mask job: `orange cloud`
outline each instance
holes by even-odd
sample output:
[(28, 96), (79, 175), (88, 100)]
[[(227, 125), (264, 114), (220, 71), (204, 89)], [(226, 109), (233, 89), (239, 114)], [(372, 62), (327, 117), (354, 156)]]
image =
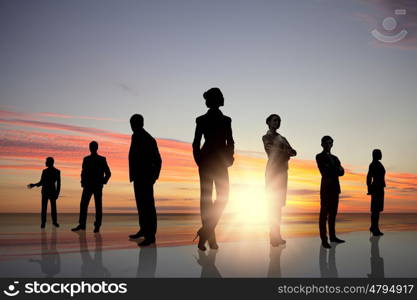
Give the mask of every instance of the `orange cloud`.
[[(6, 200), (0, 202), (0, 211), (39, 211), (39, 194), (24, 188), (27, 183), (38, 180), (46, 157), (53, 156), (63, 176), (61, 211), (74, 212), (78, 210), (80, 193), (79, 176), (83, 157), (89, 154), (88, 144), (92, 139), (99, 142), (99, 153), (107, 157), (113, 175), (105, 191), (105, 208), (112, 212), (128, 212), (135, 207), (132, 188), (128, 180), (128, 154), (131, 135), (94, 128), (75, 126), (53, 122), (35, 120), (26, 115), (24, 119), (12, 112), (0, 111), (0, 170), (2, 197), (15, 199), (12, 205)], [(163, 161), (161, 175), (155, 190), (158, 208), (162, 212), (199, 212), (199, 184), (198, 171), (192, 156), (192, 148), (190, 143), (169, 139), (158, 138), (157, 141)], [(230, 169), (231, 194), (228, 212), (238, 213), (245, 204), (249, 213), (253, 206), (253, 200), (260, 205), (264, 205), (264, 172), (266, 164), (266, 155), (262, 153), (253, 153), (242, 151), (237, 151), (234, 165)], [(319, 190), (321, 177), (315, 161), (299, 160), (295, 159), (290, 161), (287, 212), (317, 212), (319, 208)], [(387, 172), (386, 179), (387, 183), (386, 196), (386, 211), (417, 211), (415, 200), (417, 188), (417, 174)], [(341, 179), (342, 191), (340, 206), (341, 212), (360, 212), (369, 211), (369, 198), (366, 194), (366, 174), (353, 171), (345, 165), (346, 173)]]

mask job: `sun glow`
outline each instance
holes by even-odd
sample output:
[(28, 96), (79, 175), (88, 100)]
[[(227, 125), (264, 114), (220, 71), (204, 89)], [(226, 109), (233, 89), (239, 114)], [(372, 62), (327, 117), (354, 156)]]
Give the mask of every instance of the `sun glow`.
[(267, 214), (266, 197), (265, 190), (264, 186), (260, 185), (241, 185), (239, 188), (232, 191), (231, 190), (229, 211), (233, 214), (236, 221), (240, 223), (244, 223), (248, 224), (259, 223), (263, 224), (263, 223), (267, 222)]

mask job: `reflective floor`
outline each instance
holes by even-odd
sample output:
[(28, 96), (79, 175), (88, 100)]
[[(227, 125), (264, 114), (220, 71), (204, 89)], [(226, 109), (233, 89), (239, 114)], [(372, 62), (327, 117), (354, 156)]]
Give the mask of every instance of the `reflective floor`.
[(215, 251), (211, 250), (204, 252), (198, 251), (196, 245), (140, 248), (134, 243), (132, 248), (103, 250), (103, 235), (90, 233), (74, 234), (79, 247), (76, 251), (66, 252), (58, 251), (56, 246), (57, 232), (52, 230), (41, 233), (41, 254), (16, 256), (0, 260), (0, 277), (7, 277), (373, 277), (377, 278), (388, 277), (417, 277), (417, 259), (415, 253), (417, 246), (417, 231), (390, 231), (380, 238), (372, 237), (365, 231), (341, 234), (340, 238), (346, 239), (346, 243), (337, 245), (333, 244), (330, 250), (322, 249), (318, 237), (298, 237), (288, 238), (286, 246), (272, 248), (266, 240), (227, 242), (220, 243), (220, 249)]

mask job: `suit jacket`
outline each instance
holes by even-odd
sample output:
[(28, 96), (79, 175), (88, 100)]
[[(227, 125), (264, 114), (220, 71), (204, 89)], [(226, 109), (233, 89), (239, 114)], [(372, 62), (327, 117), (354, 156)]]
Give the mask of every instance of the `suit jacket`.
[[(201, 163), (216, 164), (222, 165), (227, 167), (233, 165), (234, 143), (232, 135), (231, 122), (231, 118), (223, 115), (219, 109), (209, 109), (205, 115), (199, 116), (196, 120), (196, 127), (194, 139), (192, 146), (193, 148), (193, 154), (195, 162), (200, 166)], [(200, 149), (201, 138), (204, 136), (205, 141), (202, 147)]]
[(49, 168), (47, 168), (42, 171), (42, 173), (40, 181), (36, 184), (34, 185), (38, 186), (42, 186), (41, 194), (46, 194), (57, 198), (59, 196), (61, 183), (60, 172), (59, 170), (53, 167)]
[(110, 168), (107, 163), (106, 158), (97, 154), (91, 154), (91, 155), (84, 157), (82, 166), (81, 179), (81, 183), (82, 187), (87, 188), (102, 188), (104, 183), (105, 185), (111, 176)]
[(272, 174), (276, 173), (285, 172), (288, 170), (288, 162), (291, 156), (295, 156), (296, 152), (290, 145), (286, 138), (281, 135), (277, 133), (274, 133), (269, 130), (262, 138), (264, 148), (268, 156), (268, 161), (266, 171), (267, 174)]
[(369, 166), (369, 170), (367, 175), (367, 179), (368, 193), (372, 194), (373, 192), (382, 191), (386, 185), (385, 182), (385, 172), (386, 172), (384, 167), (380, 161), (373, 161)]
[(159, 177), (161, 168), (162, 161), (161, 158), (156, 141), (149, 133), (143, 129), (133, 133), (129, 152), (129, 172), (130, 182), (134, 181), (138, 181), (154, 183)]
[(322, 152), (316, 155), (316, 161), (321, 174), (322, 175), (320, 191), (321, 195), (324, 194), (340, 194), (341, 190), (340, 188), (339, 177), (344, 175), (344, 170), (341, 166), (339, 159), (335, 156), (329, 153)]

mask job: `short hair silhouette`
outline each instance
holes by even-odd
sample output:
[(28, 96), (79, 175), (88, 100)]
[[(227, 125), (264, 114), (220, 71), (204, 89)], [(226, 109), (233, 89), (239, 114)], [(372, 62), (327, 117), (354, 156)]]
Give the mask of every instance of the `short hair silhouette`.
[(92, 141), (91, 143), (90, 141), (89, 148), (91, 153), (97, 153), (98, 149), (98, 143), (96, 141)]
[(54, 165), (54, 161), (53, 157), (48, 157), (47, 156), (45, 165), (48, 167), (52, 167)]
[(222, 93), (220, 89), (216, 87), (214, 87), (204, 92), (203, 96), (206, 101), (206, 106), (209, 108), (217, 108), (224, 105), (224, 98)]
[(334, 141), (333, 138), (327, 135), (325, 136), (323, 136), (321, 140), (321, 144), (323, 145), (324, 143), (328, 141), (332, 141), (332, 142)]
[(137, 131), (143, 128), (144, 124), (144, 119), (142, 115), (138, 114), (135, 114), (131, 116), (130, 121), (131, 127), (133, 131)]
[(382, 153), (380, 149), (374, 149), (372, 153), (372, 156), (374, 160), (381, 160), (382, 157)]
[(278, 118), (280, 123), (281, 123), (281, 119), (279, 115), (277, 114), (273, 114), (269, 115), (266, 119), (266, 123), (268, 126), (271, 121), (273, 117), (277, 117)]

